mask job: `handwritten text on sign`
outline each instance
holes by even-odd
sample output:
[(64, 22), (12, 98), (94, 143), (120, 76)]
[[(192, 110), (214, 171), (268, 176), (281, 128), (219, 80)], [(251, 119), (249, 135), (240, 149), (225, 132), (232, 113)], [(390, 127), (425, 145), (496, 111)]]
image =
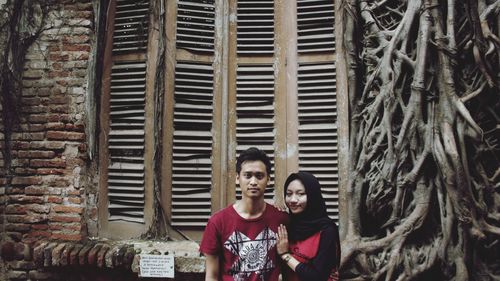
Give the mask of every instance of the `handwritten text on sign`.
[(140, 254), (140, 277), (159, 277), (174, 278), (174, 255), (152, 255)]

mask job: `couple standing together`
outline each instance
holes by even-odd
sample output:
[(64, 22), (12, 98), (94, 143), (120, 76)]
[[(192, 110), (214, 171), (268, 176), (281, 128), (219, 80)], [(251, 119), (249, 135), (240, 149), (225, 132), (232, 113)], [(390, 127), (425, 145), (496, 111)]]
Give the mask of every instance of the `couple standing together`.
[(285, 202), (289, 210), (289, 215), (264, 201), (264, 192), (270, 178), (271, 164), (265, 152), (256, 148), (249, 148), (239, 155), (236, 165), (236, 183), (240, 185), (242, 193), (242, 199), (214, 214), (207, 224), (199, 250), (206, 256), (206, 280), (265, 281), (278, 281), (281, 272), (284, 281), (323, 281), (338, 280), (338, 267), (340, 260), (340, 245), (337, 225), (327, 215), (325, 202), (321, 194), (320, 185), (315, 176), (306, 172), (292, 173), (285, 182)]

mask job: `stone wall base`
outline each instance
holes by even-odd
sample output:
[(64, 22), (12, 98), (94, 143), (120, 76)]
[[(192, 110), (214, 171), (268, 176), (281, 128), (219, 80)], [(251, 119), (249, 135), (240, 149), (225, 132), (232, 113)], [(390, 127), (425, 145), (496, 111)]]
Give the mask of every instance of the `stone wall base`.
[[(193, 281), (204, 280), (204, 259), (199, 253), (197, 244), (189, 241), (175, 242), (127, 241), (89, 241), (77, 243), (70, 242), (39, 241), (31, 245), (12, 242), (3, 242), (1, 246), (1, 252), (3, 268), (0, 280), (25, 281), (41, 280), (74, 281), (123, 281), (146, 280), (174, 280)], [(174, 255), (175, 265), (175, 278), (140, 278), (140, 253), (145, 254), (167, 255), (166, 254)]]

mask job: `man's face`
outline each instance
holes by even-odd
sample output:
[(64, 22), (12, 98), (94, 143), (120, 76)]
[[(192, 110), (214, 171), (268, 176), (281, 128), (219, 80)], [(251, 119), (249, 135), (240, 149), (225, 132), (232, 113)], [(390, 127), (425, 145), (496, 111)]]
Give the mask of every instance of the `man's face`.
[(246, 161), (242, 163), (240, 172), (236, 178), (236, 183), (240, 185), (242, 193), (242, 197), (250, 198), (255, 199), (263, 198), (266, 186), (269, 180), (269, 176), (266, 171), (266, 167), (264, 163), (260, 161)]

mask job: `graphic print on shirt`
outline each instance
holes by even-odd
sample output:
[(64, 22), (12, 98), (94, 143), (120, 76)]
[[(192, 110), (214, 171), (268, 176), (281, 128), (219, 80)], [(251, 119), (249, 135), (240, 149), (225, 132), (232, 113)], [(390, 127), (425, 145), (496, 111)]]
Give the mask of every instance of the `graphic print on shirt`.
[(231, 267), (231, 274), (235, 281), (244, 281), (253, 273), (257, 275), (260, 280), (267, 280), (266, 275), (272, 271), (275, 266), (268, 255), (268, 252), (276, 243), (277, 234), (270, 229), (266, 227), (253, 241), (242, 233), (237, 231), (233, 232), (224, 244), (224, 247), (239, 257)]

